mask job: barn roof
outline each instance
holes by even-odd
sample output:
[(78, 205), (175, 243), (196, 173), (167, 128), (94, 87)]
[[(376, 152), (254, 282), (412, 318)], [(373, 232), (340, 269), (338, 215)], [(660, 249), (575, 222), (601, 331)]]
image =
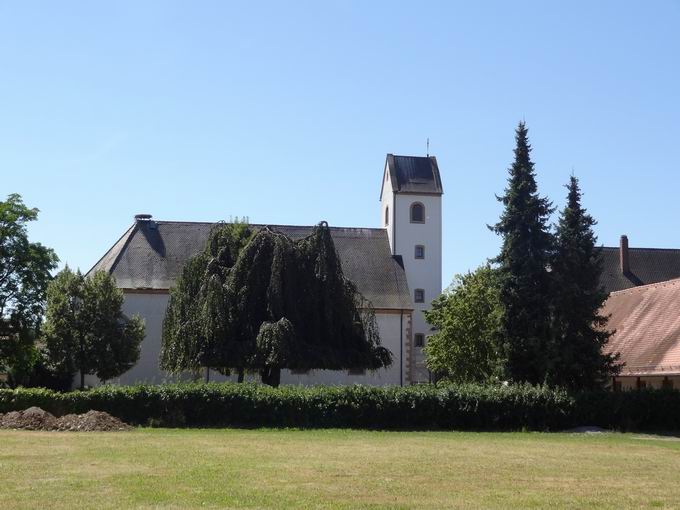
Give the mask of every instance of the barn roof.
[(608, 292), (612, 292), (635, 287), (641, 285), (651, 284), (666, 281), (680, 277), (680, 249), (636, 248), (628, 248), (629, 270), (625, 272), (621, 269), (620, 254), (621, 247), (604, 247), (602, 250), (603, 272), (601, 280), (603, 285)]
[(607, 329), (615, 331), (606, 348), (606, 352), (620, 352), (625, 365), (621, 375), (661, 375), (680, 374), (680, 315), (677, 310), (680, 303), (680, 278), (669, 281), (636, 287), (612, 293), (603, 308), (603, 314), (610, 316)]
[[(135, 222), (89, 272), (104, 270), (115, 276), (119, 288), (127, 289), (165, 290), (172, 287), (186, 260), (202, 250), (215, 223), (158, 221), (145, 218)], [(345, 275), (354, 282), (358, 289), (376, 308), (389, 309), (413, 309), (405, 273), (400, 260), (391, 255), (387, 234), (385, 229), (331, 227), (331, 235), (341, 260)], [(312, 226), (268, 225), (273, 230), (278, 231), (294, 239), (300, 239), (310, 234)], [(251, 225), (256, 228), (263, 225)]]

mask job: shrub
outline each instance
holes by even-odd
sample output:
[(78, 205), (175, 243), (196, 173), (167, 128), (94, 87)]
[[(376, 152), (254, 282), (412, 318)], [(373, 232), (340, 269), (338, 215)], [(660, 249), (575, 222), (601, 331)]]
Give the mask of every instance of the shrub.
[(620, 430), (680, 430), (680, 392), (669, 390), (651, 390), (615, 393), (602, 391), (573, 394), (543, 387), (458, 385), (443, 386), (379, 387), (358, 386), (312, 387), (288, 386), (277, 388), (253, 384), (193, 383), (187, 384), (123, 386), (103, 386), (92, 390), (63, 393), (42, 389), (0, 390), (0, 413), (38, 406), (58, 416), (69, 413), (81, 413), (91, 409), (105, 411), (130, 423), (142, 425), (202, 427), (226, 426), (239, 427), (270, 427), (465, 430), (562, 430), (581, 425), (591, 425)]

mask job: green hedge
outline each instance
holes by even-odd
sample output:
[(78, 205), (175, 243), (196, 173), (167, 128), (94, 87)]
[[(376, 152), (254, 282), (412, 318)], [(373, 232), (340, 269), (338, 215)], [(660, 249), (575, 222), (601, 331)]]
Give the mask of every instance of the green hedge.
[(571, 395), (563, 391), (531, 386), (491, 387), (469, 385), (438, 387), (428, 385), (405, 387), (369, 387), (365, 386), (319, 387), (286, 386), (277, 388), (253, 384), (203, 383), (195, 384), (121, 386), (103, 386), (90, 391), (62, 393), (41, 389), (0, 390), (0, 413), (38, 406), (57, 415), (86, 412), (91, 409), (106, 411), (132, 424), (166, 426), (304, 427), (311, 428), (344, 427), (378, 429), (532, 430), (562, 430), (582, 425), (591, 425), (620, 430), (680, 430), (680, 392), (667, 390), (647, 390), (636, 392), (594, 392)]

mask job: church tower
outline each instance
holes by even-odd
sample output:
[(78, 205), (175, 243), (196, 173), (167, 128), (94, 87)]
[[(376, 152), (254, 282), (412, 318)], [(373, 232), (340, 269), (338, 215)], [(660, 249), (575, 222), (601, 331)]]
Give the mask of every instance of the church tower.
[(381, 224), (387, 231), (392, 255), (401, 257), (411, 295), (414, 310), (412, 319), (409, 352), (411, 382), (426, 382), (431, 378), (425, 363), (423, 349), (433, 328), (426, 322), (422, 311), (429, 309), (431, 301), (441, 294), (442, 268), (442, 210), (441, 205), (443, 190), (439, 169), (435, 157), (400, 156), (387, 154), (380, 196), (381, 206)]

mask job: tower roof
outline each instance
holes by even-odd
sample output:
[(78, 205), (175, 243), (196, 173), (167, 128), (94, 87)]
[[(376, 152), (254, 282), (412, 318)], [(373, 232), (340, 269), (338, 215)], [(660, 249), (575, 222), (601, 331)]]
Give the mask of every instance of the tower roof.
[[(416, 156), (404, 156), (387, 154), (386, 165), (386, 170), (389, 174), (392, 191), (404, 193), (425, 194), (429, 194), (442, 195), (443, 189), (440, 174), (436, 158), (433, 156), (422, 157)], [(384, 188), (385, 180), (383, 180), (383, 190)]]

